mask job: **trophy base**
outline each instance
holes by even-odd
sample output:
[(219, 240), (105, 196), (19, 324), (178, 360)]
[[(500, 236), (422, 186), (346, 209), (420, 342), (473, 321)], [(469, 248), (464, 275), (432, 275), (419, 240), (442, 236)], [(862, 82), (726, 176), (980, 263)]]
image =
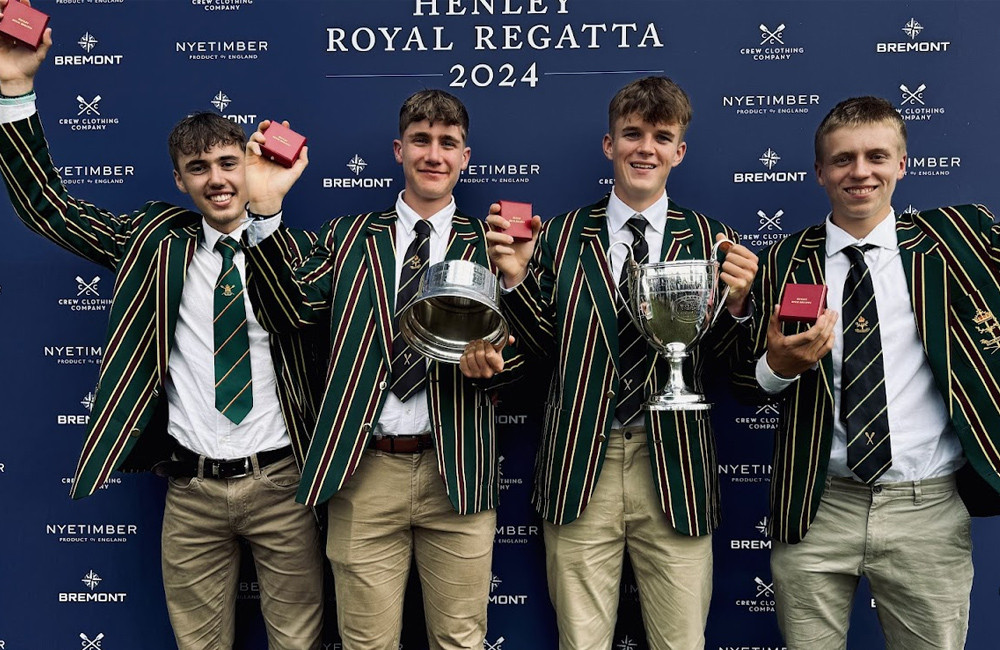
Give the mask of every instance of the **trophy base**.
[(686, 393), (662, 393), (651, 397), (644, 405), (644, 409), (651, 411), (708, 410), (712, 407), (711, 403), (707, 401), (703, 395), (695, 393)]

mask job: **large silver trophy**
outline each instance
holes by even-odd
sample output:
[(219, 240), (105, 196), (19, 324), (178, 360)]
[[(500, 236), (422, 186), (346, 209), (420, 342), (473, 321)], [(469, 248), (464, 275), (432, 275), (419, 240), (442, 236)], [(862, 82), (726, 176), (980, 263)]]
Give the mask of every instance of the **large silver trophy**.
[(704, 410), (712, 407), (703, 395), (692, 391), (685, 384), (682, 369), (689, 350), (708, 329), (718, 316), (728, 294), (728, 285), (722, 295), (718, 295), (719, 264), (716, 257), (719, 247), (730, 240), (722, 240), (713, 245), (710, 260), (686, 260), (637, 265), (630, 247), (623, 243), (628, 249), (627, 296), (623, 297), (630, 316), (644, 338), (668, 361), (670, 368), (668, 385), (662, 391), (651, 396), (644, 405), (645, 410)]
[(446, 363), (458, 363), (467, 344), (472, 341), (484, 339), (495, 345), (507, 342), (509, 329), (499, 307), (499, 289), (496, 276), (483, 266), (470, 261), (460, 260), (447, 260), (429, 266), (421, 280), (418, 295), (400, 316), (399, 325), (401, 334), (410, 346), (427, 358)]

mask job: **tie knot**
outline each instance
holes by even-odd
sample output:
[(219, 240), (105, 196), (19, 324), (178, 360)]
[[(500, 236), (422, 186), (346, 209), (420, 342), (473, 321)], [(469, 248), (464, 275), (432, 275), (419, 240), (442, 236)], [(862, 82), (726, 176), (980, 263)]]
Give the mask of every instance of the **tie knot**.
[(648, 222), (644, 216), (640, 214), (636, 214), (627, 221), (626, 224), (632, 232), (635, 237), (645, 237), (645, 230)]
[(220, 252), (225, 260), (229, 261), (233, 259), (235, 255), (241, 248), (239, 242), (231, 237), (227, 236), (218, 240), (215, 246), (215, 249)]
[(431, 225), (426, 219), (421, 219), (415, 223), (414, 228), (415, 234), (419, 237), (426, 238), (430, 236), (431, 230)]
[(843, 248), (844, 252), (848, 257), (850, 261), (853, 265), (866, 265), (864, 261), (864, 253), (877, 247), (873, 244), (866, 244), (862, 246), (853, 245)]

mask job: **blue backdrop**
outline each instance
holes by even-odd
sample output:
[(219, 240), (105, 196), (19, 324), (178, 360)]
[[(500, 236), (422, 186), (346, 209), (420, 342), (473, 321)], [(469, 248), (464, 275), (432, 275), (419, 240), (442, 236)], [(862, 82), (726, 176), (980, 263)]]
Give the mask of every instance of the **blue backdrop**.
[[(825, 112), (844, 96), (881, 94), (898, 106), (910, 129), (909, 172), (894, 195), (897, 210), (977, 201), (1000, 207), (1000, 189), (993, 175), (1000, 93), (992, 67), (1000, 57), (1000, 4), (974, 1), (880, 1), (740, 2), (641, 0), (108, 0), (39, 0), (35, 5), (50, 14), (56, 43), (38, 77), (38, 102), (57, 165), (72, 194), (123, 213), (152, 198), (185, 202), (173, 186), (165, 134), (181, 116), (199, 110), (215, 110), (250, 129), (262, 118), (286, 119), (309, 139), (311, 164), (285, 204), (289, 223), (311, 228), (336, 215), (388, 207), (403, 184), (391, 152), (400, 102), (424, 86), (448, 88), (470, 107), (472, 160), (455, 193), (463, 211), (481, 215), (496, 198), (530, 201), (544, 218), (592, 201), (611, 189), (611, 168), (601, 151), (609, 98), (623, 84), (645, 74), (667, 74), (689, 91), (695, 110), (685, 162), (670, 175), (670, 197), (735, 226), (754, 249), (825, 217), (828, 201), (813, 179), (812, 133)], [(155, 650), (174, 647), (164, 607), (159, 565), (159, 541), (164, 485), (153, 476), (117, 475), (93, 497), (74, 503), (67, 497), (92, 399), (114, 278), (106, 271), (68, 255), (22, 228), (7, 205), (0, 206), (0, 362), (4, 377), (0, 409), (0, 650), (45, 649)], [(720, 650), (783, 649), (776, 625), (765, 528), (772, 438), (777, 412), (738, 406), (719, 391), (713, 413), (719, 439), (724, 524), (715, 535), (715, 583), (706, 647)], [(554, 649), (556, 636), (545, 587), (539, 522), (528, 504), (539, 405), (503, 398), (499, 404), (503, 479), (486, 650)], [(974, 526), (976, 571), (969, 648), (996, 648), (1000, 563), (991, 552), (1000, 538), (998, 522), (979, 519)], [(240, 583), (240, 648), (265, 648), (252, 565), (247, 564)], [(635, 585), (624, 580), (615, 650), (645, 649)], [(854, 648), (882, 648), (873, 601), (865, 591), (858, 596), (849, 640)], [(403, 644), (407, 650), (425, 648), (419, 600), (410, 592)], [(339, 648), (331, 609), (325, 648)]]

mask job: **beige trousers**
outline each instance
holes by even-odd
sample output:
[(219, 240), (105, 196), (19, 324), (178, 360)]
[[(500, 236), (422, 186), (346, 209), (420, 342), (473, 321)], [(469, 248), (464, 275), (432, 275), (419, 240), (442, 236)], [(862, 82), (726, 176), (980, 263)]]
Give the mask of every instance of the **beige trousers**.
[(329, 524), (327, 554), (333, 570), (337, 602), (338, 624), (344, 650), (398, 650), (401, 631), (403, 604), (411, 561), (415, 559), (421, 583), (429, 647), (433, 650), (482, 650), (485, 636), (496, 514), (494, 509), (464, 516), (456, 512), (449, 501), (433, 450), (410, 454), (394, 454), (367, 449), (356, 473), (328, 502)]
[(607, 455), (591, 500), (580, 517), (567, 525), (543, 524), (549, 592), (556, 611), (560, 650), (609, 650), (616, 621), (624, 552), (628, 550), (638, 585), (646, 635), (650, 650), (683, 650), (703, 648), (712, 584), (712, 536), (692, 537), (676, 533), (660, 506), (653, 480), (644, 429), (612, 430)]
[(790, 650), (845, 649), (852, 600), (861, 575), (868, 577), (888, 650), (963, 649), (968, 628), (969, 602), (973, 576), (969, 515), (955, 488), (953, 476), (923, 481), (870, 486), (848, 479), (829, 479), (816, 517), (802, 542), (792, 545), (775, 542), (771, 558), (778, 621)]
[(323, 582), (322, 554), (316, 521), (311, 509), (294, 501), (300, 477), (293, 458), (289, 457), (264, 468), (254, 467), (252, 475), (235, 479), (191, 478), (169, 479), (162, 531), (162, 572), (168, 610), (178, 647), (184, 650), (215, 650), (231, 648), (233, 644), (241, 536), (249, 542), (257, 570), (263, 616), (267, 631), (269, 648), (276, 650), (312, 650), (319, 647), (322, 628)]

